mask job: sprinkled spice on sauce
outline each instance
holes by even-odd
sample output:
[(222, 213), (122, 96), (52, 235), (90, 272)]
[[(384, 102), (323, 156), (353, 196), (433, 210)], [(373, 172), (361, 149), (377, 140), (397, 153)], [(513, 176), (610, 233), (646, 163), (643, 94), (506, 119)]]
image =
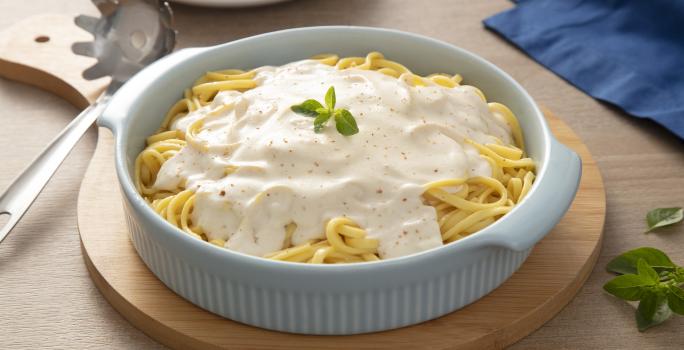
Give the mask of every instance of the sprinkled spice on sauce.
[[(228, 248), (254, 255), (261, 255), (281, 249), (285, 238), (285, 226), (294, 222), (297, 226), (291, 238), (292, 244), (297, 245), (313, 239), (324, 239), (324, 224), (333, 217), (347, 216), (366, 230), (368, 236), (379, 240), (378, 255), (384, 259), (410, 254), (443, 245), (434, 207), (422, 203), (423, 184), (448, 178), (492, 175), (489, 165), (463, 138), (467, 136), (481, 143), (495, 143), (495, 137), (507, 143), (512, 139), (505, 122), (493, 116), (472, 87), (464, 86), (450, 89), (439, 86), (414, 87), (403, 78), (397, 79), (378, 72), (354, 69), (340, 70), (308, 59), (278, 67), (262, 67), (257, 70), (257, 87), (244, 92), (230, 91), (220, 92), (211, 104), (177, 119), (172, 127), (182, 130), (199, 118), (207, 116), (203, 127), (195, 137), (209, 147), (202, 149), (190, 143), (162, 166), (154, 186), (160, 190), (172, 190), (184, 184), (186, 188), (197, 188), (192, 220), (200, 226), (209, 239), (224, 239)], [(311, 118), (293, 113), (289, 107), (310, 98), (323, 101), (327, 86), (335, 86), (337, 105), (349, 110), (354, 116), (360, 131), (351, 137), (342, 136), (331, 125), (314, 134)], [(236, 106), (208, 116), (210, 109), (229, 104)], [(226, 175), (229, 166), (236, 169)]]

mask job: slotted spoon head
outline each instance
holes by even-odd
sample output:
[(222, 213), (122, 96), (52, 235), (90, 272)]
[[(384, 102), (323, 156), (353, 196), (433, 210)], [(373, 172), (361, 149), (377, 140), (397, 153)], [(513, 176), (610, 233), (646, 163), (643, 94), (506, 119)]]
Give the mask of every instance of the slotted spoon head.
[(172, 28), (173, 19), (171, 10), (167, 2), (154, 0), (92, 0), (102, 14), (101, 18), (83, 15), (76, 16), (75, 21), (76, 25), (93, 34), (95, 40), (91, 42), (77, 42), (72, 45), (72, 51), (77, 54), (96, 58), (98, 62), (83, 72), (83, 78), (91, 80), (110, 75), (113, 83), (123, 83), (144, 67), (161, 57), (171, 52), (175, 44), (176, 32)]

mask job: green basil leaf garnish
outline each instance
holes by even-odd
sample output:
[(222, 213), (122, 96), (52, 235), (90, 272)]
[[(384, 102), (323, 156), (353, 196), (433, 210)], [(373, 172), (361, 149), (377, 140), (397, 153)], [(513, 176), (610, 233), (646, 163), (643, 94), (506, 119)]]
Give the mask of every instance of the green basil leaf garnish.
[(659, 274), (642, 258), (640, 258), (637, 263), (637, 267), (638, 275), (647, 279), (653, 284), (659, 283), (660, 278)]
[(324, 107), (317, 101), (312, 99), (310, 99), (305, 101), (298, 105), (291, 106), (291, 110), (296, 113), (311, 117), (315, 117), (319, 114), (318, 110)]
[(335, 111), (335, 116), (336, 128), (339, 133), (346, 136), (350, 136), (355, 134), (359, 132), (359, 130), (355, 119), (349, 111), (344, 109), (339, 110)]
[(314, 132), (319, 133), (323, 130), (329, 119), (334, 116), (337, 131), (344, 136), (350, 136), (359, 132), (358, 126), (354, 117), (347, 109), (335, 109), (336, 101), (336, 94), (333, 86), (331, 86), (326, 93), (325, 98), (326, 107), (316, 100), (309, 99), (298, 105), (291, 106), (291, 110), (296, 113), (305, 115), (310, 117), (314, 117)]
[(335, 91), (333, 86), (331, 86), (326, 93), (325, 98), (325, 102), (329, 110), (334, 110), (336, 102), (336, 98)]
[(324, 113), (320, 113), (314, 120), (314, 132), (316, 133), (320, 133), (327, 122), (330, 119), (331, 115), (326, 110)]
[[(640, 332), (642, 332), (652, 327), (660, 324), (668, 319), (672, 316), (672, 312), (668, 306), (667, 300), (661, 296), (654, 295), (653, 297), (649, 296), (648, 299), (641, 301), (635, 313), (637, 325)], [(646, 318), (644, 314), (651, 314), (650, 318)]]

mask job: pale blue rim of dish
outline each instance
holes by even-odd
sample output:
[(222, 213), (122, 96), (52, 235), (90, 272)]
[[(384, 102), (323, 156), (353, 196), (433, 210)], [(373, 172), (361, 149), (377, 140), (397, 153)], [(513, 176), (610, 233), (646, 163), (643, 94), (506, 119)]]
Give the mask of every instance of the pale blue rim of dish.
[[(271, 269), (295, 269), (315, 273), (337, 273), (395, 267), (431, 259), (437, 259), (442, 255), (458, 253), (489, 246), (503, 247), (517, 251), (522, 251), (530, 248), (545, 236), (567, 210), (577, 189), (580, 180), (581, 164), (579, 156), (559, 143), (552, 135), (542, 113), (532, 98), (523, 87), (505, 72), (490, 62), (468, 51), (441, 41), (417, 34), (390, 29), (355, 26), (319, 26), (289, 29), (262, 34), (206, 48), (192, 48), (180, 50), (154, 63), (133, 77), (120, 91), (103, 114), (97, 123), (114, 131), (116, 140), (115, 153), (115, 164), (120, 184), (124, 195), (128, 198), (133, 210), (145, 216), (154, 226), (154, 230), (164, 230), (180, 237), (184, 243), (211, 255), (220, 254), (222, 258), (250, 264), (255, 267)], [(542, 128), (544, 156), (542, 160), (534, 159), (538, 166), (536, 180), (526, 198), (503, 217), (484, 229), (453, 243), (410, 255), (381, 261), (350, 264), (332, 264), (328, 265), (306, 264), (270, 260), (218, 247), (196, 239), (162, 219), (145, 201), (136, 191), (126, 159), (127, 113), (137, 102), (126, 102), (127, 85), (137, 84), (136, 90), (151, 86), (150, 79), (159, 75), (149, 73), (170, 63), (172, 67), (191, 58), (210, 55), (215, 51), (243, 44), (249, 41), (308, 31), (339, 31), (380, 32), (407, 37), (413, 40), (424, 41), (459, 53), (482, 64), (506, 80), (520, 92), (533, 111)], [(567, 185), (572, 193), (564, 193), (571, 198), (562, 210), (562, 214), (556, 219), (548, 230), (543, 230), (534, 235), (507, 242), (498, 237), (497, 229), (511, 221), (517, 213), (533, 205), (540, 187), (549, 176), (551, 155), (555, 153), (577, 163), (578, 173), (574, 182)], [(544, 208), (544, 203), (537, 203), (536, 207), (540, 210)], [(128, 108), (121, 108), (117, 103), (128, 104)], [(543, 164), (540, 170), (539, 164)]]

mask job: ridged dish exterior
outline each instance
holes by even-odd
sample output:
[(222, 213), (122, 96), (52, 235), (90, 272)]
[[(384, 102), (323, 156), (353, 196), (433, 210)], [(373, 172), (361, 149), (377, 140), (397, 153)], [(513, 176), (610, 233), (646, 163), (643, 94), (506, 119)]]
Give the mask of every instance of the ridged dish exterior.
[(133, 219), (126, 205), (126, 211), (126, 220), (134, 247), (147, 266), (167, 287), (199, 307), (235, 321), (259, 327), (285, 332), (309, 334), (355, 334), (388, 330), (418, 323), (439, 317), (465, 306), (494, 290), (512, 275), (529, 255), (531, 249), (519, 252), (503, 248), (484, 249), (480, 258), (467, 265), (455, 266), (449, 273), (431, 274), (428, 266), (424, 278), (420, 283), (409, 283), (369, 291), (363, 284), (354, 290), (342, 292), (331, 290), (312, 293), (305, 288), (296, 289), (276, 288), (260, 285), (258, 275), (251, 281), (234, 279), (217, 274), (208, 273), (205, 267), (192, 265), (180, 255), (170, 253)]

